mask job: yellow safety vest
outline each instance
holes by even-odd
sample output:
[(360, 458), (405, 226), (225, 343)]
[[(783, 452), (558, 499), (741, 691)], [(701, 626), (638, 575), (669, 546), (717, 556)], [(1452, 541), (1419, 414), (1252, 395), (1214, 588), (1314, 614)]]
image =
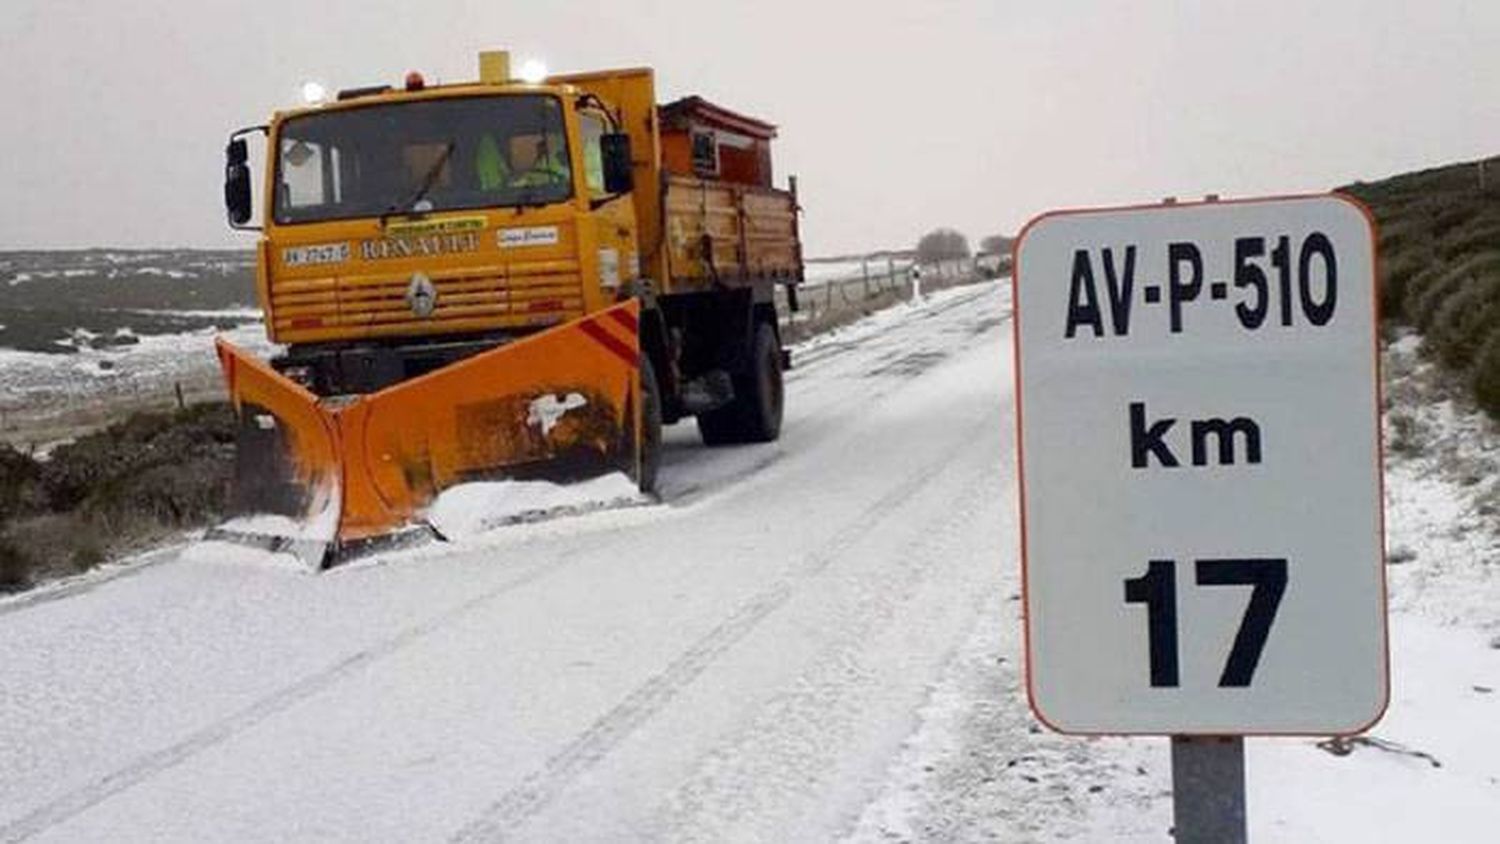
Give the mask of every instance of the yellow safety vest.
[(475, 170), (480, 189), (487, 191), (497, 190), (506, 186), (512, 177), (505, 157), (501, 154), (499, 146), (492, 135), (485, 134), (479, 143), (475, 158)]
[(533, 187), (569, 181), (570, 172), (566, 159), (562, 157), (560, 150), (550, 149), (545, 159), (537, 161), (530, 169), (513, 176), (509, 184), (513, 187)]

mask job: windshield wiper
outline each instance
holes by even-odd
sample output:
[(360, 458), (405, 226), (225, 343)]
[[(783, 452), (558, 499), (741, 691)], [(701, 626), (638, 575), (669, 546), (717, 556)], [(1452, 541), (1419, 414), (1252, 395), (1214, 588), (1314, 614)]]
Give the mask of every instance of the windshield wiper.
[(424, 177), (419, 187), (410, 198), (401, 203), (389, 206), (380, 217), (380, 225), (384, 227), (388, 218), (396, 213), (410, 215), (415, 206), (422, 201), (434, 186), (441, 171), (455, 149), (455, 142), (449, 141)]

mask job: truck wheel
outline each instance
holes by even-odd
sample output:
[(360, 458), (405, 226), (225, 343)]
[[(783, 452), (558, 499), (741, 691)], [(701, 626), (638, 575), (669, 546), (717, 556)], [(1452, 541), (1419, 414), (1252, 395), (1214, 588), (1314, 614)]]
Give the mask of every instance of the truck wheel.
[(640, 457), (638, 487), (641, 492), (647, 494), (655, 493), (661, 454), (662, 422), (661, 413), (661, 400), (659, 388), (649, 356), (642, 353), (640, 358), (641, 404), (642, 429), (640, 435)]
[(706, 445), (752, 442), (768, 442), (778, 439), (783, 415), (783, 389), (780, 353), (774, 329), (768, 323), (760, 323), (757, 327), (752, 346), (752, 371), (734, 378), (735, 398), (729, 405), (697, 416), (700, 435)]

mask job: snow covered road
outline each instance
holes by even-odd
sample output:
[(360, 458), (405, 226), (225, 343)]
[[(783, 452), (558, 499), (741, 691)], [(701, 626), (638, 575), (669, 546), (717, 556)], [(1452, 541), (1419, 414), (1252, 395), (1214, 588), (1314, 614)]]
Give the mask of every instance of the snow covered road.
[[(318, 577), (202, 549), (57, 598), (0, 605), (0, 841), (159, 840), (824, 840), (852, 833), (885, 788), (935, 686), (977, 631), (1014, 656), (1016, 578), (1008, 292), (990, 284), (944, 292), (920, 306), (897, 308), (803, 347), (790, 377), (783, 439), (763, 446), (707, 450), (688, 424), (669, 430), (663, 470), (664, 503), (506, 529), (460, 542), (371, 558)], [(1023, 699), (995, 701), (1025, 723)]]

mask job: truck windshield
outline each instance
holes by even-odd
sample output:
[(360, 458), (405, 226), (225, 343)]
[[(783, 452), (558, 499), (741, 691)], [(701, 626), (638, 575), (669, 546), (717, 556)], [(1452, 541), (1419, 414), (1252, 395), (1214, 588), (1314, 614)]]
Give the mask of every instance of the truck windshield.
[(282, 224), (459, 209), (550, 204), (572, 197), (572, 181), (561, 103), (551, 95), (528, 94), (453, 98), (378, 105), (297, 116), (282, 123), (278, 139), (274, 219)]

